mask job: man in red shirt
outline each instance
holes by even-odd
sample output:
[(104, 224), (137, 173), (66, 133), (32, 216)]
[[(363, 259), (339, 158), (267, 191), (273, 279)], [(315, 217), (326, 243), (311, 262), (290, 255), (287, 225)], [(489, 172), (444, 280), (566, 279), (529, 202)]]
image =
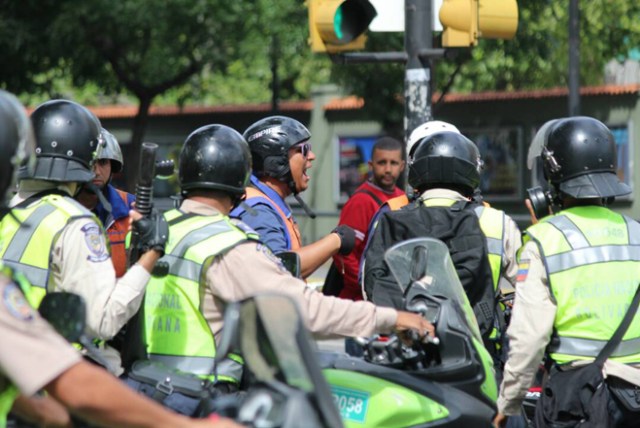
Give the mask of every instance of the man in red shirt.
[(338, 297), (353, 300), (362, 300), (363, 296), (358, 279), (358, 274), (360, 259), (365, 246), (370, 221), (380, 206), (389, 199), (402, 195), (405, 192), (396, 186), (396, 182), (404, 170), (405, 166), (402, 150), (402, 143), (394, 138), (382, 137), (374, 144), (369, 167), (371, 178), (356, 189), (342, 209), (338, 225), (347, 225), (354, 229), (356, 234), (356, 242), (353, 251), (347, 255), (341, 255), (337, 254), (333, 256), (335, 266), (342, 275), (344, 285)]

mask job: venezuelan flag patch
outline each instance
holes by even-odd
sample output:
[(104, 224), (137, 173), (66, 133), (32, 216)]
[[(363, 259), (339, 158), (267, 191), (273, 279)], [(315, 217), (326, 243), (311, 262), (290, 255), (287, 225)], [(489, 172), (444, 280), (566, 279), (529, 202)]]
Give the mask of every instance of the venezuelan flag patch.
[(523, 260), (519, 262), (517, 278), (516, 277), (517, 282), (522, 282), (526, 280), (528, 274), (529, 268), (529, 260)]

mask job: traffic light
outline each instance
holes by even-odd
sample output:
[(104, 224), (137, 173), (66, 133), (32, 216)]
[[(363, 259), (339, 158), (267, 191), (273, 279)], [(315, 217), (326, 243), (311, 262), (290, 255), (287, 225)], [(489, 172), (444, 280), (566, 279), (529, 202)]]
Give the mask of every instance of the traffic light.
[(376, 11), (373, 5), (367, 0), (307, 0), (309, 19), (310, 43), (313, 52), (327, 52), (332, 53), (362, 49), (364, 48), (366, 37), (364, 33), (373, 19), (376, 15)]
[(439, 12), (439, 17), (443, 27), (442, 40), (442, 47), (468, 47), (477, 44), (479, 38), (512, 39), (516, 33), (518, 20), (517, 0), (444, 0)]

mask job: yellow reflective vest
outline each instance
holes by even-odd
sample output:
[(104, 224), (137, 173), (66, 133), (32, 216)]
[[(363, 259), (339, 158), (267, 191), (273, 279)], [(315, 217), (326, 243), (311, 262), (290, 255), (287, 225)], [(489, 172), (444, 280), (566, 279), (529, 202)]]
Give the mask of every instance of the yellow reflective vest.
[[(554, 336), (548, 348), (549, 353), (553, 360), (560, 364), (579, 359), (594, 358), (612, 336), (622, 320), (640, 282), (640, 224), (632, 219), (618, 214), (604, 207), (586, 206), (567, 209), (554, 216), (546, 217), (528, 229), (524, 241), (534, 240), (538, 245), (548, 277), (549, 287), (557, 305), (557, 310), (554, 322)], [(610, 359), (624, 363), (640, 363), (640, 316), (636, 315), (619, 346), (615, 349)]]
[(6, 215), (0, 223), (0, 257), (6, 265), (10, 266), (25, 275), (33, 287), (36, 298), (35, 304), (36, 308), (48, 290), (50, 256), (56, 239), (64, 227), (70, 222), (79, 218), (92, 218), (99, 224), (98, 219), (87, 209), (70, 197), (57, 194), (49, 194), (25, 208), (13, 208), (10, 215)]
[[(144, 311), (145, 315), (145, 335), (149, 358), (161, 362), (169, 367), (194, 374), (216, 381), (238, 382), (242, 373), (242, 361), (240, 357), (232, 355), (215, 368), (214, 360), (216, 353), (215, 340), (208, 323), (201, 311), (201, 300), (204, 293), (206, 271), (216, 256), (223, 254), (242, 242), (251, 239), (259, 239), (256, 234), (242, 229), (232, 220), (222, 214), (204, 216), (192, 214), (186, 214), (174, 209), (163, 214), (170, 226), (169, 240), (165, 249), (165, 254), (158, 263), (168, 265), (168, 275), (160, 277), (153, 276), (146, 288)], [(214, 379), (214, 366), (219, 378)]]

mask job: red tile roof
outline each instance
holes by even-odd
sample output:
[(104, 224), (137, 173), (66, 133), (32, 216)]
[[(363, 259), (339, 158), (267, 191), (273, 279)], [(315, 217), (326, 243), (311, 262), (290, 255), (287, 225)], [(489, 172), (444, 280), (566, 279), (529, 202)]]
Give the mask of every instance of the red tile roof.
[[(451, 93), (445, 94), (444, 103), (485, 102), (504, 100), (520, 100), (568, 97), (568, 88), (564, 87), (536, 90), (510, 91), (490, 91), (465, 94)], [(205, 106), (152, 106), (150, 110), (150, 116), (169, 116), (226, 113), (259, 112), (269, 112), (271, 108), (271, 103), (262, 103), (258, 104), (244, 104)], [(633, 84), (629, 85), (609, 85), (582, 87), (579, 92), (583, 96), (591, 96), (606, 95), (610, 96), (640, 94), (640, 84)], [(133, 118), (137, 113), (138, 107), (134, 105), (111, 105), (88, 107), (100, 118)], [(356, 96), (331, 99), (323, 107), (326, 111), (347, 110), (358, 110), (364, 106), (364, 99)], [(279, 103), (279, 109), (284, 112), (291, 111), (312, 111), (314, 102), (308, 101), (283, 101)], [(432, 96), (434, 101), (439, 98), (441, 94), (436, 93)], [(28, 108), (29, 113), (33, 110)]]
[[(567, 97), (569, 92), (567, 87), (559, 87), (555, 88), (534, 90), (510, 91), (491, 91), (466, 94), (449, 93), (444, 96), (444, 103), (475, 102), (505, 100), (519, 100)], [(630, 85), (608, 85), (584, 87), (580, 88), (580, 95), (585, 96), (612, 95), (627, 95), (638, 94), (640, 91), (640, 84), (632, 84)], [(434, 99), (439, 98), (439, 94), (434, 94)]]
[[(151, 106), (149, 114), (152, 116), (164, 116), (193, 115), (219, 113), (261, 112), (267, 112), (271, 110), (271, 103), (263, 103), (261, 104), (249, 104), (227, 105), (205, 106), (196, 106), (194, 105), (181, 107), (175, 106)], [(100, 118), (127, 118), (134, 117), (137, 113), (138, 107), (134, 105), (127, 106), (123, 105), (111, 105), (107, 106), (97, 106), (89, 107), (90, 110)], [(284, 101), (279, 104), (279, 109), (283, 111), (310, 111), (313, 107), (312, 101)]]

